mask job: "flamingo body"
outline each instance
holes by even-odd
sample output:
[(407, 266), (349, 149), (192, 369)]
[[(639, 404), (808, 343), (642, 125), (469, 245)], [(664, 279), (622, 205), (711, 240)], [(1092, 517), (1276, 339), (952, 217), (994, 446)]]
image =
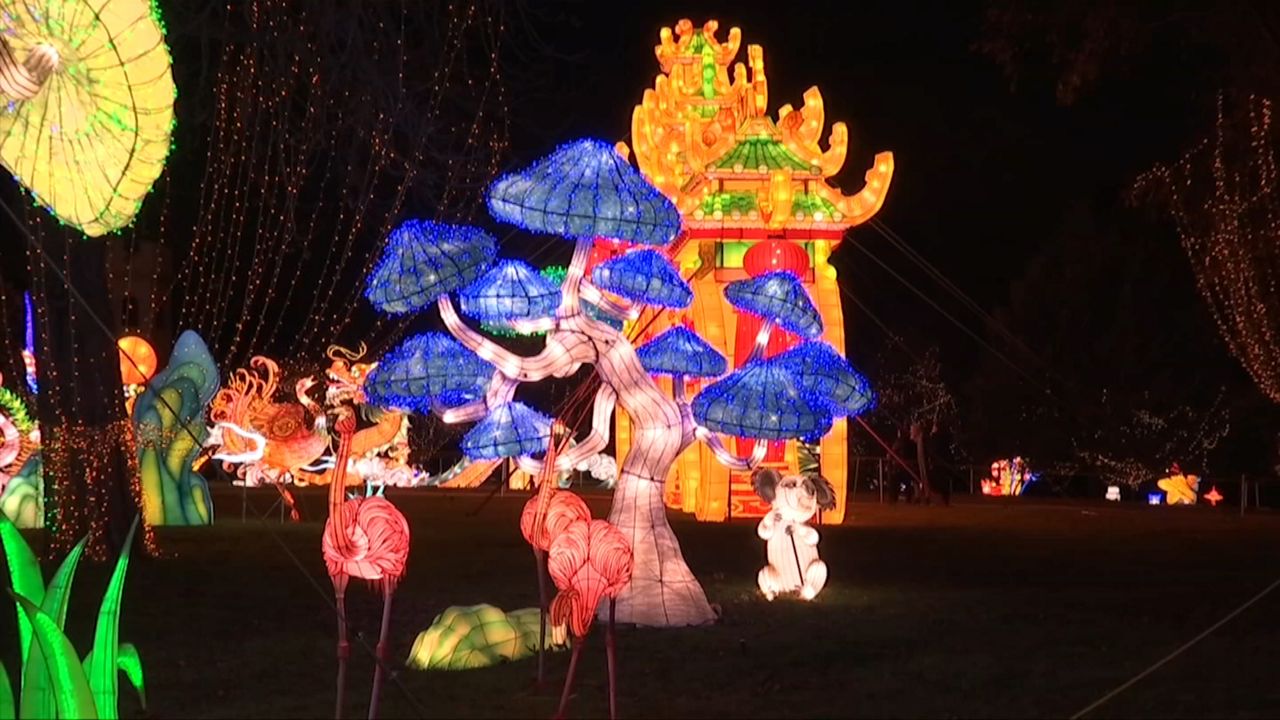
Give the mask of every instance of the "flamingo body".
[(598, 603), (605, 598), (616, 598), (630, 582), (633, 564), (632, 550), (624, 534), (606, 520), (580, 520), (572, 523), (556, 536), (549, 550), (548, 568), (552, 578), (560, 592), (552, 603), (551, 622), (556, 625), (567, 624), (572, 635), (577, 639), (586, 636), (594, 619)]
[(322, 541), (322, 550), (327, 569), (331, 577), (343, 576), (354, 577), (380, 585), (394, 586), (404, 574), (409, 550), (410, 533), (406, 517), (385, 497), (354, 497), (346, 501), (340, 527), (332, 515), (326, 523)]
[[(561, 491), (553, 493), (549, 500), (543, 500), (536, 494), (524, 506), (520, 520), (520, 529), (524, 538), (536, 551), (547, 552), (550, 548), (553, 540), (566, 528), (575, 521), (591, 519), (590, 512), (585, 502), (578, 495), (568, 492)], [(541, 502), (547, 505), (541, 526), (536, 522)]]

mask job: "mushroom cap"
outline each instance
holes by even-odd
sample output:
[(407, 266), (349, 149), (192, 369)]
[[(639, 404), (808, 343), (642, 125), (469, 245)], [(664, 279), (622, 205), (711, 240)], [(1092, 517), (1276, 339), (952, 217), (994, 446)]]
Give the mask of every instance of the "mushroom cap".
[(466, 457), (472, 460), (488, 460), (529, 455), (545, 450), (550, 437), (551, 419), (519, 402), (508, 402), (495, 408), (463, 437), (461, 446)]
[(495, 368), (448, 335), (436, 331), (410, 337), (384, 356), (365, 381), (364, 391), (369, 403), (377, 407), (406, 409), (425, 413), (430, 411), (433, 401), (452, 408), (483, 397)]
[(596, 265), (592, 272), (592, 281), (597, 287), (633, 301), (649, 305), (681, 309), (688, 307), (693, 301), (693, 291), (667, 259), (656, 250), (643, 248), (632, 250)]
[(657, 190), (608, 143), (593, 139), (582, 139), (558, 147), (554, 152), (524, 169), (499, 178), (489, 188), (488, 205), (493, 218), (531, 230), (577, 240), (600, 236), (649, 245), (667, 245), (681, 230), (681, 218), (674, 204)]
[(822, 319), (814, 303), (796, 275), (788, 271), (778, 270), (752, 278), (730, 282), (724, 292), (726, 300), (736, 308), (755, 314), (789, 331), (806, 338), (814, 339), (822, 335), (823, 329)]
[(854, 369), (847, 359), (826, 343), (818, 341), (804, 342), (768, 360), (784, 367), (802, 387), (809, 390), (828, 402), (836, 416), (855, 416), (872, 408), (875, 403), (875, 395), (868, 380)]
[(773, 440), (797, 438), (812, 439), (823, 436), (832, 425), (832, 409), (823, 399), (801, 386), (785, 368), (768, 360), (750, 363), (703, 389), (693, 400), (692, 409), (695, 419), (708, 429), (738, 437)]
[(646, 370), (654, 374), (679, 375), (702, 377), (718, 377), (727, 370), (726, 358), (694, 332), (683, 326), (674, 326), (636, 350), (637, 355)]
[(423, 308), (442, 296), (470, 285), (479, 277), (492, 262), (496, 253), (496, 241), (492, 235), (476, 227), (410, 219), (404, 222), (391, 232), (382, 254), (367, 281), (365, 296), (378, 310), (391, 314), (403, 314)]
[(523, 261), (511, 259), (504, 259), (471, 284), (462, 290), (459, 303), (462, 314), (485, 323), (502, 323), (520, 320), (531, 320), (553, 316), (560, 302), (562, 292), (556, 284)]

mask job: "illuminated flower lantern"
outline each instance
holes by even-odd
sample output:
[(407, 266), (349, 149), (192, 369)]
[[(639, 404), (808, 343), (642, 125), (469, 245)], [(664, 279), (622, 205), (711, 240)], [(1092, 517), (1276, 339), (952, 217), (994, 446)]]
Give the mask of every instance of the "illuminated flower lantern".
[[(517, 260), (502, 260), (476, 281), (461, 292), (459, 305), (462, 315), (498, 327), (514, 325), (527, 331), (534, 328), (547, 329), (560, 301), (560, 288), (525, 262)], [(534, 324), (539, 320), (547, 322), (542, 325)]]
[(435, 404), (447, 407), (467, 403), (483, 397), (485, 387), (494, 372), (493, 366), (468, 350), (450, 336), (435, 331), (408, 338), (386, 355), (367, 378), (364, 391), (370, 403), (376, 406), (428, 413)]
[(636, 303), (659, 307), (683, 309), (689, 306), (693, 299), (693, 292), (666, 258), (652, 249), (645, 248), (633, 250), (605, 261), (593, 269), (592, 280), (597, 287)]
[[(767, 355), (772, 341), (780, 332), (810, 339), (820, 337), (823, 329), (821, 317), (798, 277), (789, 270), (776, 270), (747, 279), (730, 282), (724, 289), (725, 300), (739, 311), (739, 329), (745, 326), (745, 319), (750, 319), (754, 333), (745, 346), (737, 349), (738, 366)], [(752, 488), (748, 477), (739, 482), (737, 477), (730, 489), (733, 510), (736, 515), (759, 516), (766, 510)], [(768, 444), (764, 463), (779, 469), (786, 469), (785, 443), (776, 439)], [(753, 445), (753, 441), (739, 440), (739, 452)]]
[(755, 440), (817, 439), (829, 432), (833, 419), (830, 405), (823, 398), (805, 388), (782, 366), (769, 360), (758, 360), (710, 385), (695, 397), (692, 404), (693, 417), (707, 429), (733, 436)]
[(405, 314), (428, 306), (441, 296), (467, 286), (479, 278), (493, 260), (496, 252), (496, 241), (490, 234), (472, 227), (416, 220), (409, 220), (397, 227), (388, 237), (386, 246), (367, 283), (365, 296), (378, 310), (391, 314)]
[(724, 357), (704, 340), (682, 325), (670, 329), (637, 349), (637, 354), (645, 369), (652, 374), (672, 376), (673, 380), (673, 391), (678, 403), (685, 400), (685, 377), (715, 378), (725, 374), (727, 363)]
[[(676, 325), (687, 325), (740, 368), (752, 352), (761, 320), (721, 299), (721, 291), (731, 282), (781, 269), (793, 273), (816, 301), (823, 327), (821, 338), (835, 348), (844, 348), (844, 320), (836, 273), (827, 260), (849, 229), (870, 220), (881, 208), (895, 167), (891, 153), (877, 154), (863, 189), (848, 196), (828, 182), (845, 165), (849, 132), (843, 123), (832, 124), (825, 148), (820, 145), (825, 130), (824, 103), (817, 87), (805, 91), (801, 108), (784, 105), (770, 118), (763, 48), (752, 44), (738, 63), (743, 33), (732, 27), (725, 42), (717, 39), (718, 23), (712, 20), (699, 27), (685, 18), (673, 28), (663, 28), (655, 52), (661, 72), (632, 113), (630, 150), (645, 176), (679, 207), (687, 231), (669, 252), (695, 292), (695, 300), (687, 311), (642, 318), (637, 325), (646, 329), (639, 342)], [(699, 448), (682, 456), (673, 475), (670, 503), (704, 520), (719, 521), (730, 515), (757, 515), (764, 509), (751, 489), (749, 475), (720, 467), (709, 458), (710, 450)], [(834, 482), (837, 506), (823, 518), (838, 523), (845, 514), (847, 438), (846, 420), (838, 419), (819, 445), (827, 474)], [(772, 446), (769, 462), (789, 474), (798, 471), (799, 459), (795, 442)], [(811, 336), (797, 337), (787, 331), (774, 331), (763, 353), (768, 358)], [(629, 441), (625, 418), (619, 418), (618, 453), (626, 453)]]
[(507, 402), (490, 411), (488, 415), (465, 435), (462, 441), (462, 449), (468, 458), (475, 460), (511, 458), (538, 453), (545, 449), (550, 435), (551, 419), (518, 402)]
[(170, 148), (175, 87), (161, 23), (150, 0), (63, 1), (6, 5), (3, 36), (0, 40), (0, 98), (8, 103), (0, 105), (0, 162), (45, 206), (63, 222), (94, 238), (128, 225), (163, 168)]
[(1165, 493), (1165, 502), (1169, 505), (1193, 505), (1197, 503), (1200, 480), (1200, 476), (1184, 474), (1176, 462), (1171, 467), (1169, 476), (1161, 479), (1157, 482), (1157, 486)]

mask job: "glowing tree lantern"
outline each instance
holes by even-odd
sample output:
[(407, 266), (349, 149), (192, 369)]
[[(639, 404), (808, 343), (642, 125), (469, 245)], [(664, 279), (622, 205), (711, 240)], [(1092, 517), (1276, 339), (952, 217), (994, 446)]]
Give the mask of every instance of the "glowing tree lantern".
[(596, 265), (592, 272), (592, 281), (596, 287), (642, 305), (672, 308), (685, 308), (692, 302), (693, 292), (666, 258), (656, 251), (646, 248), (632, 250)]
[(801, 387), (822, 397), (830, 406), (837, 417), (855, 416), (870, 410), (875, 404), (875, 394), (868, 380), (855, 370), (849, 362), (833, 348), (821, 341), (808, 341), (770, 359), (772, 363), (787, 370)]
[[(727, 366), (725, 358), (705, 341), (686, 327), (673, 327), (636, 350), (637, 354), (646, 370), (653, 374), (669, 375), (679, 380), (686, 376), (703, 377), (717, 377), (725, 373)], [(678, 399), (684, 396), (684, 382), (676, 382), (675, 389)]]
[[(617, 599), (617, 614), (623, 623), (669, 626), (705, 623), (715, 619), (701, 587), (689, 571), (665, 517), (663, 485), (676, 458), (698, 438), (713, 446), (716, 459), (743, 470), (761, 459), (734, 457), (710, 428), (699, 428), (691, 410), (660, 389), (627, 337), (613, 325), (598, 321), (584, 307), (585, 301), (616, 321), (637, 318), (643, 304), (678, 305), (688, 301), (687, 284), (659, 252), (634, 247), (602, 262), (586, 277), (586, 264), (598, 235), (637, 245), (666, 245), (680, 233), (680, 215), (609, 144), (585, 139), (564, 146), (527, 169), (499, 179), (490, 189), (489, 206), (494, 217), (536, 232), (560, 235), (575, 240), (574, 256), (561, 287), (561, 299), (542, 351), (530, 358), (516, 355), (462, 322), (448, 292), (470, 292), (458, 282), (441, 282), (439, 276), (423, 273), (417, 286), (401, 282), (401, 293), (435, 298), (446, 327), (460, 343), (496, 369), (481, 397), (460, 404), (430, 403), (446, 422), (473, 422), (497, 413), (507, 414), (517, 384), (570, 375), (586, 363), (594, 366), (603, 384), (596, 396), (591, 432), (554, 457), (557, 472), (584, 466), (609, 443), (612, 413), (617, 405), (629, 416), (628, 451), (621, 462), (609, 520), (627, 538), (635, 557), (631, 582)], [(537, 475), (545, 465), (531, 456), (533, 443), (511, 442), (494, 452), (523, 452), (516, 459), (521, 468)], [(394, 234), (379, 267), (406, 267), (397, 256), (406, 250), (403, 236)], [(438, 236), (465, 236), (468, 231), (456, 229), (422, 234), (423, 242)], [(830, 419), (831, 409), (815, 395), (812, 413)], [(819, 422), (799, 432), (821, 434)]]
[(219, 375), (213, 359), (202, 339), (193, 331), (187, 330), (180, 335), (166, 369), (152, 377), (134, 405), (131, 415), (137, 437), (139, 471), (142, 487), (144, 516), (149, 525), (208, 525), (213, 523), (213, 510), (206, 480), (193, 470), (192, 462), (209, 434), (204, 422), (206, 409), (218, 389)]
[(753, 362), (710, 385), (695, 397), (692, 404), (693, 417), (708, 430), (744, 438), (770, 440), (819, 438), (830, 430), (833, 419), (831, 406), (821, 397), (803, 387), (785, 368), (774, 362), (765, 360)]
[[(816, 87), (806, 90), (801, 107), (785, 104), (771, 118), (763, 48), (744, 44), (741, 30), (730, 28), (727, 41), (718, 40), (719, 24), (713, 19), (699, 26), (683, 18), (672, 28), (663, 28), (654, 51), (660, 72), (633, 110), (629, 151), (644, 175), (679, 208), (687, 231), (668, 252), (695, 291), (694, 303), (686, 310), (642, 318), (640, 343), (674, 326), (689, 326), (738, 367), (746, 365), (763, 320), (726, 302), (720, 294), (728, 283), (782, 269), (796, 275), (815, 300), (823, 322), (822, 339), (838, 350), (845, 346), (841, 295), (829, 257), (850, 229), (870, 220), (882, 206), (895, 168), (892, 153), (877, 153), (863, 188), (848, 196), (829, 181), (845, 165), (849, 135), (844, 123), (833, 123), (827, 131), (823, 97)], [(749, 475), (717, 465), (708, 448), (695, 448), (678, 459), (669, 502), (705, 521), (763, 514), (764, 508), (752, 490)], [(847, 465), (847, 425), (841, 417), (819, 444), (822, 461), (834, 483), (837, 506), (823, 518), (839, 523), (845, 512)], [(772, 444), (768, 462), (787, 472), (796, 472), (805, 456), (796, 442)], [(804, 340), (785, 331), (772, 332), (763, 356), (773, 356)], [(618, 452), (625, 455), (630, 441), (626, 417), (618, 416)]]

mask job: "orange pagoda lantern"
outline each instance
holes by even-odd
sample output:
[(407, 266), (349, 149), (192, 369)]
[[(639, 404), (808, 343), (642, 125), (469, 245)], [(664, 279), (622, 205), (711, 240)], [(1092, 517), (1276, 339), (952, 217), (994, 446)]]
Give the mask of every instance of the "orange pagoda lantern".
[[(686, 311), (648, 311), (631, 325), (637, 345), (676, 324), (686, 324), (719, 350), (737, 367), (746, 362), (761, 320), (738, 312), (723, 299), (724, 284), (784, 268), (797, 274), (821, 312), (825, 327), (823, 339), (841, 352), (845, 349), (843, 314), (836, 273), (827, 260), (848, 229), (867, 221), (880, 209), (894, 172), (892, 153), (877, 153), (863, 189), (849, 196), (827, 182), (845, 165), (849, 129), (840, 121), (832, 125), (825, 150), (819, 145), (825, 122), (822, 96), (816, 86), (805, 92), (800, 109), (784, 104), (772, 118), (767, 114), (768, 88), (762, 47), (748, 45), (745, 62), (736, 62), (742, 31), (733, 27), (724, 43), (715, 38), (719, 23), (711, 19), (698, 29), (687, 19), (662, 30), (655, 51), (662, 72), (633, 111), (631, 147), (619, 142), (618, 149), (626, 158), (632, 154), (644, 175), (679, 207), (687, 230), (669, 252), (695, 291), (695, 301)], [(749, 473), (733, 473), (717, 462), (702, 443), (692, 445), (679, 459), (667, 484), (667, 503), (708, 521), (761, 516), (768, 508), (752, 491)], [(822, 522), (841, 522), (845, 515), (848, 471), (847, 422), (841, 418), (820, 444), (820, 470), (836, 489), (836, 509), (823, 513)], [(795, 441), (771, 443), (763, 465), (788, 473), (798, 472), (806, 460)], [(770, 357), (796, 344), (796, 336), (775, 329), (765, 354)], [(629, 419), (619, 413), (616, 433), (619, 456), (628, 451)], [(603, 259), (619, 250), (601, 240), (592, 259)], [(739, 440), (738, 454), (747, 454), (755, 441)]]

